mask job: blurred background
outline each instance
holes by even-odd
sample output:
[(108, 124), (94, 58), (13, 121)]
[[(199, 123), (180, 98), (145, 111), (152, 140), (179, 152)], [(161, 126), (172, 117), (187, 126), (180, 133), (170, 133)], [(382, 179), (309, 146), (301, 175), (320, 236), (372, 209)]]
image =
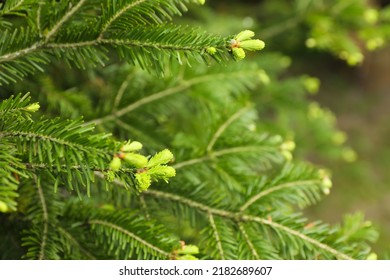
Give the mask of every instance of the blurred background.
[(380, 258), (388, 257), (390, 249), (390, 122), (389, 118), (390, 98), (390, 49), (388, 45), (390, 37), (390, 1), (342, 0), (277, 0), (210, 1), (200, 8), (193, 10), (185, 19), (188, 24), (203, 24), (202, 28), (217, 34), (228, 35), (247, 29), (255, 31), (256, 37), (266, 41), (266, 51), (252, 58), (264, 67), (264, 82), (268, 86), (258, 89), (255, 97), (264, 121), (263, 126), (296, 142), (295, 158), (303, 158), (330, 171), (332, 175), (333, 187), (331, 193), (318, 204), (304, 210), (309, 218), (338, 224), (346, 213), (361, 212), (377, 226), (380, 236), (378, 243), (373, 246)]

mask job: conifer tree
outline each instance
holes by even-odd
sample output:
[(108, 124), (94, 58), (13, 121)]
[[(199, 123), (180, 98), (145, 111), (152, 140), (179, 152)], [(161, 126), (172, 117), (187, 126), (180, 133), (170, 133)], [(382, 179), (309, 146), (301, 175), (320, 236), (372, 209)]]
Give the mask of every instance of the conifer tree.
[[(332, 185), (329, 172), (302, 161), (291, 159), (295, 144), (290, 138), (280, 136), (259, 118), (267, 107), (261, 107), (254, 92), (260, 88), (276, 95), (283, 87), (282, 83), (266, 88), (269, 83), (283, 69), (284, 59), (276, 55), (260, 56), (259, 61), (239, 61), (252, 52), (263, 49), (265, 43), (248, 30), (224, 37), (194, 28), (171, 23), (172, 19), (196, 4), (205, 4), (200, 0), (81, 0), (61, 1), (7, 0), (0, 6), (0, 93), (3, 99), (0, 105), (0, 258), (5, 259), (320, 259), (365, 259), (373, 256), (370, 246), (378, 234), (361, 214), (347, 216), (342, 224), (331, 225), (316, 221), (309, 221), (300, 213), (303, 208), (317, 202), (328, 193)], [(302, 86), (314, 81), (307, 78), (296, 83)], [(276, 111), (283, 110), (283, 106), (271, 105)]]

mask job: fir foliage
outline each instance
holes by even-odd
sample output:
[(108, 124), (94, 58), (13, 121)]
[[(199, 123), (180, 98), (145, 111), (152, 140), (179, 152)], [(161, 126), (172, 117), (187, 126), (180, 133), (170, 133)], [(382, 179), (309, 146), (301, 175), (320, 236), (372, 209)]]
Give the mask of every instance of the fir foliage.
[[(276, 81), (286, 62), (281, 56), (266, 54), (251, 63), (232, 63), (231, 37), (221, 37), (192, 28), (168, 23), (174, 16), (182, 14), (189, 5), (202, 2), (194, 0), (137, 0), (25, 1), (9, 0), (0, 9), (0, 26), (5, 28), (0, 38), (0, 71), (1, 95), (5, 97), (0, 106), (0, 220), (5, 226), (0, 232), (0, 257), (35, 259), (180, 259), (184, 241), (200, 248), (196, 258), (211, 259), (366, 259), (371, 252), (370, 243), (374, 242), (377, 235), (371, 224), (360, 215), (347, 216), (343, 224), (333, 226), (317, 221), (309, 221), (301, 215), (302, 209), (317, 202), (329, 193), (331, 185), (328, 172), (305, 162), (293, 159), (294, 142), (283, 134), (286, 130), (286, 123), (265, 117), (269, 111), (283, 112), (291, 101), (301, 106), (305, 95), (303, 78)], [(298, 92), (290, 95), (280, 93), (293, 83)], [(307, 113), (307, 107), (289, 105), (293, 112)], [(326, 129), (327, 136), (335, 131), (332, 123)], [(32, 91), (33, 103), (30, 96), (16, 91)], [(212, 60), (225, 65), (209, 65)], [(15, 237), (20, 243), (6, 242)], [(12, 246), (14, 254), (9, 253), (7, 246)], [(135, 142), (135, 151), (128, 147)]]
[(4, 15), (13, 14), (19, 9), (23, 10), (27, 26), (17, 26), (2, 33), (0, 55), (0, 83), (6, 83), (13, 82), (37, 71), (43, 71), (43, 65), (47, 64), (55, 57), (70, 65), (74, 65), (84, 70), (86, 64), (94, 66), (101, 65), (108, 59), (107, 52), (110, 47), (116, 49), (119, 56), (140, 67), (156, 73), (163, 73), (163, 55), (168, 55), (182, 63), (188, 58), (210, 60), (211, 58), (205, 51), (207, 47), (213, 46), (221, 50), (211, 57), (220, 60), (228, 48), (224, 38), (204, 33), (192, 28), (163, 24), (166, 20), (171, 19), (173, 14), (180, 14), (180, 9), (185, 9), (185, 4), (198, 1), (103, 1), (83, 1), (47, 1), (43, 2), (35, 1), (23, 5), (23, 1), (9, 1), (13, 4), (6, 4), (3, 10)]

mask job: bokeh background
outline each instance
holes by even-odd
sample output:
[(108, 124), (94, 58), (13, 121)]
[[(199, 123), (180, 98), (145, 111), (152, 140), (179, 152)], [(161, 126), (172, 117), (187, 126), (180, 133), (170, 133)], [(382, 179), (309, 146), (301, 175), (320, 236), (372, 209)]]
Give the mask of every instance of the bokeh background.
[[(280, 94), (286, 96), (300, 90), (292, 81), (302, 80), (308, 94), (296, 104), (287, 104), (287, 106), (309, 107), (309, 115), (318, 115), (325, 120), (315, 123), (295, 117), (300, 112), (288, 111), (284, 117), (268, 118), (272, 131), (272, 119), (283, 136), (291, 137), (298, 144), (294, 156), (298, 158), (304, 158), (331, 171), (334, 185), (331, 193), (319, 203), (305, 210), (308, 217), (337, 224), (345, 214), (361, 212), (376, 225), (381, 236), (374, 246), (380, 258), (388, 257), (390, 249), (390, 121), (389, 117), (390, 105), (390, 48), (388, 44), (390, 36), (390, 1), (340, 0), (262, 0), (247, 0), (245, 1), (209, 1), (201, 8), (192, 10), (189, 16), (185, 17), (186, 24), (202, 24), (203, 29), (222, 35), (233, 34), (245, 29), (250, 29), (256, 31), (256, 37), (263, 39), (267, 47), (263, 54), (258, 55), (260, 61), (272, 55), (280, 56), (286, 67), (271, 78), (271, 88), (273, 83), (279, 83)], [(290, 116), (294, 121), (288, 121)], [(324, 128), (330, 125), (331, 129)]]

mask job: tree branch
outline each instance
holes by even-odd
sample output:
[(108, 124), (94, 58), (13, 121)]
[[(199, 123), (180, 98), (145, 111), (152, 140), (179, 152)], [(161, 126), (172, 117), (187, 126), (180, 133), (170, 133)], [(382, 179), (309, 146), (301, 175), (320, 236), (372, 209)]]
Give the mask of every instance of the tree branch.
[(102, 39), (106, 31), (116, 19), (120, 17), (121, 15), (137, 5), (141, 4), (148, 0), (138, 0), (125, 6), (111, 17), (105, 24), (103, 27), (101, 32), (99, 36), (99, 39)]
[(225, 256), (221, 241), (218, 230), (215, 223), (214, 218), (212, 214), (213, 213), (208, 212), (208, 219), (213, 231), (214, 235), (217, 245), (218, 250), (222, 261), (223, 260), (225, 259)]
[(228, 218), (236, 222), (243, 221), (254, 222), (265, 225), (284, 231), (301, 239), (321, 249), (330, 253), (339, 259), (351, 260), (351, 257), (333, 248), (326, 244), (320, 242), (300, 232), (287, 227), (281, 224), (262, 218), (254, 216), (241, 214), (240, 212), (236, 213), (228, 211), (218, 209), (210, 207), (201, 203), (185, 198), (181, 196), (165, 192), (154, 190), (149, 190), (142, 193), (142, 195), (148, 195), (173, 201), (183, 204), (196, 209), (202, 212), (208, 213), (223, 217)]
[(111, 223), (102, 220), (94, 219), (96, 220), (92, 220), (88, 221), (89, 224), (94, 225), (94, 224), (104, 226), (120, 232), (139, 242), (140, 243), (158, 253), (165, 256), (165, 257), (169, 258), (171, 254), (149, 243), (140, 237), (134, 234), (126, 229), (115, 224)]
[(46, 37), (44, 42), (47, 43), (57, 32), (66, 21), (71, 17), (72, 17), (75, 12), (77, 12), (86, 1), (87, 0), (81, 0), (63, 16), (52, 28), (52, 29), (47, 32)]
[(321, 181), (319, 180), (299, 180), (301, 181), (290, 182), (274, 186), (259, 193), (250, 198), (245, 204), (241, 206), (240, 211), (244, 211), (250, 206), (258, 200), (263, 197), (273, 192), (283, 189), (290, 188), (302, 185), (308, 185), (312, 184), (321, 183)]
[(208, 145), (206, 150), (207, 152), (211, 152), (213, 147), (218, 139), (229, 126), (242, 115), (249, 110), (249, 107), (245, 107), (243, 108), (242, 108), (225, 121), (217, 130), (210, 141)]
[(207, 161), (213, 160), (215, 158), (230, 154), (240, 153), (251, 152), (268, 151), (270, 152), (275, 150), (273, 149), (268, 147), (252, 146), (240, 146), (238, 147), (227, 148), (217, 151), (215, 151), (205, 156), (184, 161), (173, 165), (174, 169), (179, 169), (185, 167), (201, 163)]
[(48, 219), (49, 221), (48, 215), (48, 211), (46, 202), (41, 185), (40, 178), (36, 176), (34, 176), (35, 181), (39, 197), (43, 215), (43, 228), (42, 241), (40, 244), (39, 260), (41, 260), (45, 259), (45, 256), (44, 251), (46, 246), (46, 242), (48, 231)]
[(257, 251), (256, 250), (247, 233), (244, 227), (241, 222), (238, 222), (238, 226), (240, 231), (244, 238), (244, 239), (248, 246), (252, 254), (255, 258), (259, 260), (260, 258)]

